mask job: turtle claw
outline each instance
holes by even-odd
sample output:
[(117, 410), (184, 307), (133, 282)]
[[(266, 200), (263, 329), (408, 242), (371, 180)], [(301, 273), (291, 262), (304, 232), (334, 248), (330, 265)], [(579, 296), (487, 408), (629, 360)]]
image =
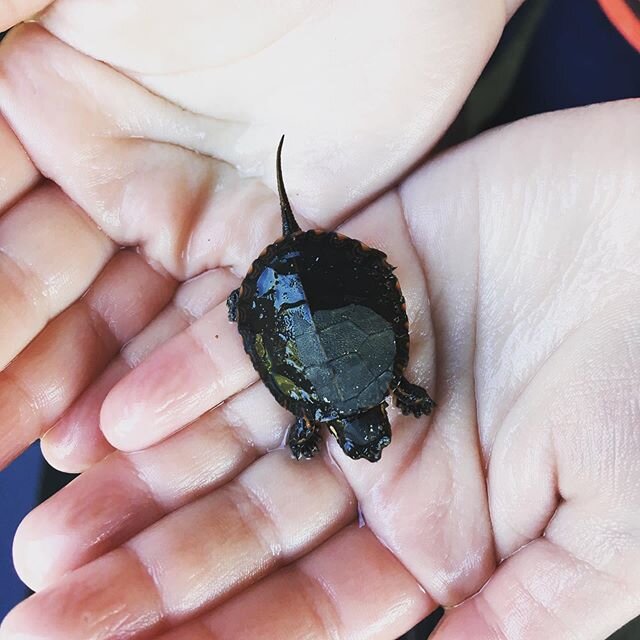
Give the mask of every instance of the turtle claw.
[(238, 322), (238, 309), (239, 293), (239, 289), (234, 289), (229, 295), (226, 302), (228, 314), (228, 318), (230, 322)]
[(290, 449), (297, 460), (310, 459), (320, 452), (319, 446), (317, 442), (307, 441), (297, 441), (295, 442), (289, 442)]
[(404, 416), (412, 414), (417, 418), (423, 415), (429, 415), (432, 411), (436, 403), (432, 400), (424, 389), (409, 382), (403, 377), (395, 393), (395, 404), (401, 411)]
[(287, 443), (296, 459), (298, 460), (313, 458), (320, 450), (320, 436), (319, 425), (311, 422), (305, 418), (297, 418), (295, 423), (290, 428), (287, 438)]

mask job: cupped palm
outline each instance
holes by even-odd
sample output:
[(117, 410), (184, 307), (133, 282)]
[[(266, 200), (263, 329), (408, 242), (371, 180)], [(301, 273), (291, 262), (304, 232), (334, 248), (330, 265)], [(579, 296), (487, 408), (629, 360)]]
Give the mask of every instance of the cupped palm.
[[(64, 638), (203, 637), (395, 637), (437, 605), (463, 604), (446, 615), (441, 638), (602, 637), (638, 612), (638, 576), (638, 383), (640, 378), (637, 183), (639, 106), (631, 102), (544, 116), (492, 132), (430, 161), (391, 190), (386, 188), (426, 152), (452, 117), (490, 50), (504, 9), (489, 2), (482, 11), (455, 3), (407, 4), (406, 12), (375, 7), (359, 41), (352, 36), (356, 7), (303, 6), (266, 16), (264, 28), (244, 30), (243, 8), (215, 15), (218, 39), (194, 16), (162, 2), (153, 21), (137, 4), (59, 1), (43, 16), (43, 24), (72, 48), (34, 24), (17, 28), (0, 48), (0, 94), (8, 178), (1, 189), (0, 256), (3, 334), (0, 338), (0, 453), (7, 462), (37, 436), (54, 465), (86, 473), (24, 520), (16, 540), (16, 567), (39, 593), (11, 613), (0, 633), (4, 639), (21, 633)], [(405, 292), (411, 327), (411, 376), (431, 389), (439, 407), (430, 421), (393, 415), (393, 441), (380, 463), (353, 462), (331, 444), (322, 459), (300, 464), (278, 448), (291, 418), (258, 382), (223, 302), (262, 247), (278, 235), (278, 203), (272, 191), (274, 145), (287, 133), (285, 167), (291, 198), (302, 226), (340, 230), (388, 253)], [(483, 26), (453, 30), (463, 17)], [(419, 20), (429, 22), (431, 38), (423, 38)]]

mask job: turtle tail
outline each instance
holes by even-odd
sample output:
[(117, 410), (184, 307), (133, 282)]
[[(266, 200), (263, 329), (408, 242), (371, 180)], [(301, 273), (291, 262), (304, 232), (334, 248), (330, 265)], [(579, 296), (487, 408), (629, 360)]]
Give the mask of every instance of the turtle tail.
[(281, 153), (284, 140), (284, 135), (283, 135), (278, 146), (277, 153), (277, 182), (280, 201), (282, 220), (283, 235), (289, 235), (301, 230), (293, 214), (286, 192), (282, 176), (281, 157)]

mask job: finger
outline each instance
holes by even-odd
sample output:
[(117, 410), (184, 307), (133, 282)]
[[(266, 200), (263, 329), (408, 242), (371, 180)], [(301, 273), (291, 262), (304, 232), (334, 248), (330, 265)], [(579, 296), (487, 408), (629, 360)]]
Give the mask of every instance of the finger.
[[(176, 511), (136, 536), (123, 547), (71, 573), (50, 588), (40, 592), (16, 608), (5, 623), (12, 633), (37, 634), (45, 632), (51, 640), (72, 638), (79, 640), (94, 638), (98, 632), (101, 639), (140, 637), (193, 616), (309, 551), (338, 531), (356, 517), (356, 505), (342, 478), (320, 459), (302, 465), (283, 450), (262, 457), (231, 483)], [(127, 606), (123, 608), (123, 587), (127, 592)], [(308, 490), (311, 485), (313, 489), (313, 500)], [(123, 626), (123, 617), (130, 622)]]
[(171, 302), (155, 319), (127, 344), (107, 368), (72, 405), (54, 426), (43, 436), (41, 444), (44, 456), (52, 466), (67, 472), (80, 472), (99, 461), (113, 450), (102, 434), (99, 427), (99, 416), (100, 408), (106, 396), (116, 383), (160, 345), (187, 327), (195, 320), (225, 299), (226, 295), (237, 285), (237, 279), (228, 270), (218, 269), (204, 274), (182, 285)]
[(0, 114), (0, 148), (3, 152), (0, 156), (0, 214), (14, 203), (25, 193), (36, 184), (40, 176), (24, 149), (2, 116)]
[(612, 576), (598, 570), (555, 543), (541, 537), (523, 548), (503, 563), (482, 591), (459, 606), (447, 612), (432, 640), (456, 640), (470, 636), (476, 640), (507, 640), (513, 638), (532, 640), (548, 637), (561, 640), (579, 637), (588, 640), (602, 640), (639, 613), (637, 591)]
[(239, 638), (286, 638), (290, 640), (305, 640), (309, 638), (360, 638), (369, 640), (397, 638), (434, 610), (436, 605), (422, 590), (417, 582), (393, 556), (367, 529), (352, 526), (345, 529), (303, 559), (271, 576), (194, 622), (186, 624), (161, 636), (159, 640), (235, 640)]
[(231, 479), (266, 451), (277, 448), (291, 419), (290, 414), (278, 405), (264, 386), (256, 384), (203, 416), (184, 430), (152, 448), (131, 454), (115, 453), (87, 471), (30, 513), (19, 526), (14, 543), (14, 562), (21, 579), (34, 590), (39, 590), (53, 583), (64, 574), (85, 564), (116, 548), (168, 513), (208, 493)]
[[(219, 141), (221, 126), (215, 119), (199, 118), (155, 96), (110, 67), (82, 55), (32, 23), (15, 28), (0, 51), (0, 103), (38, 167), (46, 167), (53, 179), (120, 245), (140, 247), (177, 279), (184, 280), (208, 269), (233, 265), (242, 270), (261, 249), (265, 239), (279, 236), (278, 204), (274, 193), (260, 182), (241, 177), (231, 165), (187, 149), (200, 139)], [(23, 114), (38, 101), (21, 102), (33, 91), (56, 96), (60, 108), (46, 116), (32, 112), (29, 127), (24, 127)], [(187, 134), (191, 141), (181, 140), (168, 145), (167, 132), (174, 127)], [(143, 120), (152, 125), (149, 131), (139, 130)], [(68, 168), (60, 173), (57, 169), (64, 164)], [(237, 233), (238, 228), (252, 231)]]
[(167, 437), (211, 408), (256, 381), (257, 375), (244, 351), (237, 327), (228, 320), (226, 304), (224, 302), (192, 324), (188, 329), (168, 341), (115, 386), (108, 395), (102, 407), (100, 421), (102, 430), (108, 441), (116, 448), (127, 451), (145, 448)]
[(54, 0), (4, 0), (0, 6), (0, 32), (4, 31), (17, 24), (32, 17), (37, 13), (47, 7)]
[(113, 386), (130, 370), (122, 356), (118, 354), (88, 387), (84, 389), (62, 416), (41, 438), (41, 447), (42, 455), (52, 467), (67, 473), (80, 473), (113, 452), (114, 448), (107, 442), (95, 421), (102, 402)]
[(51, 322), (10, 366), (0, 373), (0, 466), (4, 466), (51, 426), (78, 395), (104, 367), (123, 343), (136, 333), (165, 305), (173, 290), (173, 283), (152, 270), (141, 257), (131, 252), (121, 252), (108, 264), (84, 297)]
[(41, 331), (50, 319), (54, 317), (82, 294), (115, 252), (115, 246), (77, 206), (55, 186), (48, 184), (33, 190), (0, 218), (0, 298), (4, 302), (0, 307), (0, 325), (3, 329), (0, 339), (0, 370)]

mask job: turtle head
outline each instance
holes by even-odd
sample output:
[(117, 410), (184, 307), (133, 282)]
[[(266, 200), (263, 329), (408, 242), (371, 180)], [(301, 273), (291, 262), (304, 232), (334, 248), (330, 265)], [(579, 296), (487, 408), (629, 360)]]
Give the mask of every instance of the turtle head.
[(363, 458), (371, 462), (377, 462), (381, 457), (382, 449), (391, 442), (391, 428), (386, 413), (386, 402), (364, 412), (343, 418), (331, 421), (328, 426), (331, 432), (336, 438), (343, 451), (352, 459), (358, 459)]

